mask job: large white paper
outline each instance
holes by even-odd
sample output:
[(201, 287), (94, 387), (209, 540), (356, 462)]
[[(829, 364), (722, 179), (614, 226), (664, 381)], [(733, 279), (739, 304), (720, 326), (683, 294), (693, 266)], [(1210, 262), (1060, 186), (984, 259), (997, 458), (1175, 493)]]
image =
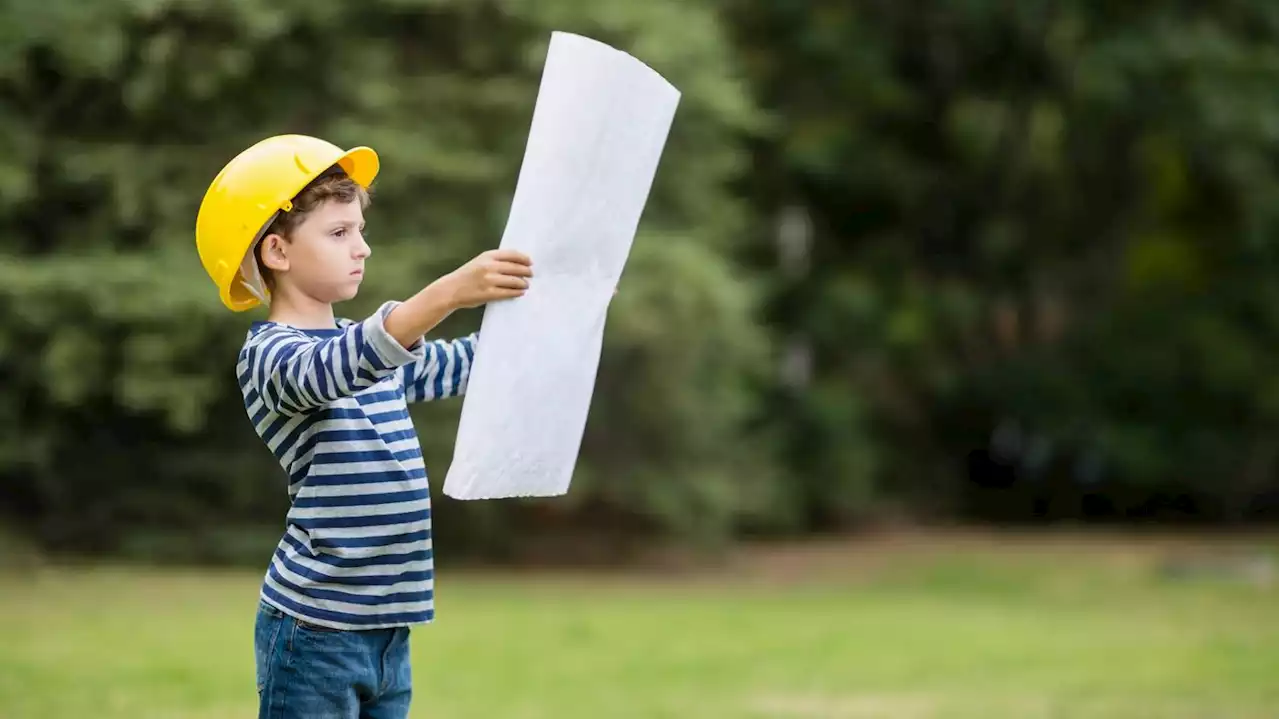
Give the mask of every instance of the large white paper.
[(465, 396), (453, 460), (443, 489), (446, 494), (457, 499), (488, 499), (527, 496), (557, 496), (567, 493), (578, 455), (595, 382), (607, 309), (625, 264), (680, 97), (678, 89), (635, 58), (588, 38), (557, 32), (552, 35), (521, 170), (501, 246), (526, 252), (533, 260), (535, 276), (527, 293), (518, 299), (490, 304), (484, 310), (476, 356)]

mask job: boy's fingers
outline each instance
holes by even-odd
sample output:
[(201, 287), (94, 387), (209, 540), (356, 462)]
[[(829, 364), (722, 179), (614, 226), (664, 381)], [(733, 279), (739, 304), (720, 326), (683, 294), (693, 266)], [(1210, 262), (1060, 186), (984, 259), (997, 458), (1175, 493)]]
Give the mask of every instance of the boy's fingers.
[(528, 280), (515, 276), (503, 274), (491, 273), (487, 279), (492, 286), (499, 288), (509, 288), (523, 290), (529, 286)]
[(530, 258), (525, 254), (515, 250), (505, 249), (498, 249), (492, 255), (494, 259), (505, 262), (509, 262), (527, 266), (532, 264)]
[(522, 277), (533, 277), (533, 271), (529, 266), (511, 262), (500, 262), (492, 269), (500, 274)]
[(491, 301), (496, 300), (516, 298), (525, 294), (525, 289), (500, 288), (496, 288), (491, 291)]

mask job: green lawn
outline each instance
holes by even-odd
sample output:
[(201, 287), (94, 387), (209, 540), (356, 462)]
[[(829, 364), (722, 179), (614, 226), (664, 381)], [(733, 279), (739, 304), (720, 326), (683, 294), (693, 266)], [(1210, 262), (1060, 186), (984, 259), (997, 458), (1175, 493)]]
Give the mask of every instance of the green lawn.
[[(650, 574), (526, 578), (443, 571), (438, 588), (439, 622), (414, 631), (415, 717), (462, 719), (618, 717), (847, 718), (1258, 718), (1277, 716), (1277, 594), (1274, 573), (1261, 579), (1226, 570), (1170, 574), (1159, 569), (1167, 555), (1189, 551), (1080, 542), (938, 541), (924, 543), (852, 543), (840, 548), (745, 553), (730, 569), (683, 578)], [(116, 567), (0, 572), (0, 718), (220, 719), (255, 715), (251, 635), (258, 573), (130, 569)]]

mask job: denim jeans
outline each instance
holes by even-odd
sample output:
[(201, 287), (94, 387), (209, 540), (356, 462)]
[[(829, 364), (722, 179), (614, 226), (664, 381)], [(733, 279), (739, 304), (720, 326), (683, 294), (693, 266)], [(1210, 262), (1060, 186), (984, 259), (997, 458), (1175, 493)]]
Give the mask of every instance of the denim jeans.
[(404, 719), (408, 714), (411, 696), (411, 677), (408, 628), (345, 631), (313, 626), (285, 614), (260, 601), (255, 628), (256, 669), (260, 719)]

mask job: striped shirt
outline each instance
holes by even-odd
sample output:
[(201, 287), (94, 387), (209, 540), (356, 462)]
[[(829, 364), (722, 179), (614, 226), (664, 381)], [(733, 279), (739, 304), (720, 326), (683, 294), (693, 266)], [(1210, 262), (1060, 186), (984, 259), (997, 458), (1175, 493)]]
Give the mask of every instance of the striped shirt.
[(303, 330), (271, 322), (254, 322), (238, 358), (237, 373), (247, 413), (257, 432), (287, 473), (290, 502), (285, 531), (267, 570), (261, 590), (262, 600), (286, 613), (313, 624), (341, 629), (373, 629), (429, 622), (434, 618), (430, 494), (422, 455), (407, 404), (464, 394), (476, 343), (476, 335), (450, 341), (419, 341), (407, 350), (387, 332), (382, 321), (396, 304), (388, 303), (362, 322), (340, 319), (333, 330)]

